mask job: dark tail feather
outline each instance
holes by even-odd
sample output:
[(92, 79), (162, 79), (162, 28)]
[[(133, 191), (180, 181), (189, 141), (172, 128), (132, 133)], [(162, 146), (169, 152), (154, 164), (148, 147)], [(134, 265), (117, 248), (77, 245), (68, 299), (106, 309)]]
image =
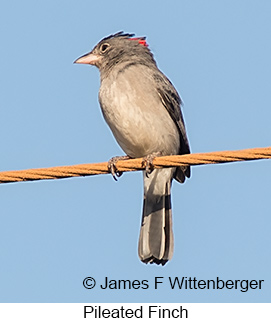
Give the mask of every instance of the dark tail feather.
[(174, 242), (173, 241), (172, 221), (171, 200), (170, 192), (171, 184), (171, 180), (165, 184), (164, 194), (159, 196), (149, 192), (145, 195), (143, 207), (143, 213), (141, 229), (140, 233), (138, 251), (140, 259), (145, 263), (154, 263), (163, 265), (172, 258)]

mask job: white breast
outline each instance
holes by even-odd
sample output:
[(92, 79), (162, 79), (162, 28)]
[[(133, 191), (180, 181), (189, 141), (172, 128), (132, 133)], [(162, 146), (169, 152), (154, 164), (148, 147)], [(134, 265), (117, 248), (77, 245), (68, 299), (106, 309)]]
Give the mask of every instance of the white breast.
[(150, 74), (145, 66), (137, 65), (132, 65), (120, 73), (110, 73), (109, 77), (102, 80), (99, 95), (99, 100), (104, 117), (119, 144), (126, 154), (132, 157), (140, 157), (145, 156), (154, 152), (162, 152), (162, 154), (178, 154), (180, 142), (178, 128), (163, 105), (155, 88), (154, 81), (150, 78)]

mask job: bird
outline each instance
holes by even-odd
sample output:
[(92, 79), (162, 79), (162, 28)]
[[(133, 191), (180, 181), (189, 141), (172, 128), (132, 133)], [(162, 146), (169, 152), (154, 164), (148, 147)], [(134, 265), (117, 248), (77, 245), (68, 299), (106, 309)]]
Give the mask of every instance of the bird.
[(183, 116), (181, 111), (182, 101), (177, 91), (171, 82), (159, 69), (145, 37), (135, 37), (135, 34), (121, 31), (104, 38), (88, 53), (76, 59), (73, 63), (82, 64), (87, 64), (95, 66), (99, 69), (100, 75), (99, 103), (105, 120), (126, 156), (114, 157), (108, 162), (108, 166), (114, 178), (121, 175), (116, 166), (118, 160), (132, 158), (142, 158), (145, 167), (143, 171), (144, 191), (143, 211), (138, 246), (138, 254), (141, 261), (146, 264), (150, 263), (160, 265), (164, 265), (172, 258), (174, 246), (171, 201), (171, 189), (173, 178), (182, 184), (190, 175), (190, 166), (182, 166), (158, 169), (154, 169), (152, 163), (156, 156), (190, 154), (190, 149)]

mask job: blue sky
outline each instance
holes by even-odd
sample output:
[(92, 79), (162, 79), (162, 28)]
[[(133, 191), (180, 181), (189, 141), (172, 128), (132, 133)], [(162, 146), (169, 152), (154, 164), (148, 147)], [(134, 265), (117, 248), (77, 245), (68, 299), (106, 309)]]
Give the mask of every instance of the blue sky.
[[(0, 117), (1, 171), (107, 161), (113, 156), (123, 154), (104, 121), (98, 104), (99, 76), (97, 68), (72, 64), (74, 60), (91, 49), (103, 37), (121, 30), (146, 37), (161, 70), (168, 76), (178, 90), (184, 102), (183, 111), (192, 152), (205, 152), (270, 146), (271, 130), (270, 88), (271, 74), (270, 56), (271, 2), (265, 1), (138, 1), (133, 4), (127, 1), (16, 1), (1, 3), (0, 19), (1, 29), (0, 74)], [(174, 258), (164, 267), (142, 264), (137, 257), (137, 244), (141, 220), (143, 187), (141, 173), (126, 173), (117, 183), (108, 175), (73, 179), (7, 184), (0, 184), (0, 302), (270, 302), (271, 242), (270, 194), (271, 184), (270, 160), (220, 165), (192, 167), (192, 177), (183, 185), (174, 182), (172, 192), (175, 241)], [(153, 281), (155, 276), (169, 277), (184, 276), (202, 279), (264, 279), (263, 289), (243, 293), (238, 290), (172, 290), (165, 285), (158, 289), (117, 290), (83, 289), (82, 280), (89, 276), (94, 277), (99, 285), (105, 278)]]

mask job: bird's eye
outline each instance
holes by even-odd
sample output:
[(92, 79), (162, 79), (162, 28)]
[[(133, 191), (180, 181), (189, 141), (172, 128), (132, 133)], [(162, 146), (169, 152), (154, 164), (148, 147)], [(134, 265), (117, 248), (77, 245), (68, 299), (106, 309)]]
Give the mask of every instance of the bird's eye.
[(107, 43), (105, 43), (101, 45), (100, 50), (103, 54), (104, 53), (109, 49), (110, 45)]

